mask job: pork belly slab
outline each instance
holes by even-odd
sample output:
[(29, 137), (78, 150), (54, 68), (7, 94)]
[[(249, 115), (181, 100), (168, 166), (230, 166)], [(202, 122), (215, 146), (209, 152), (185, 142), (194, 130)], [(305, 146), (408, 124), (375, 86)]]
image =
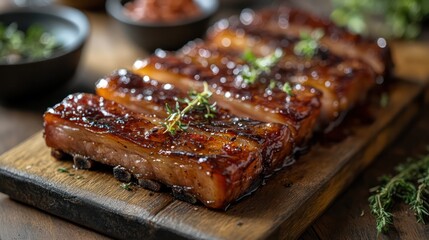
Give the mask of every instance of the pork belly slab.
[[(331, 21), (297, 9), (292, 9), (281, 5), (280, 7), (263, 9), (257, 12), (246, 8), (238, 17), (234, 16), (227, 20), (222, 20), (213, 26), (207, 38), (224, 47), (247, 45), (251, 42), (254, 46), (254, 50), (266, 54), (267, 49), (258, 43), (261, 41), (267, 41), (266, 36), (270, 36), (269, 41), (273, 41), (280, 40), (281, 45), (285, 46), (298, 40), (303, 33), (309, 33), (317, 29), (322, 30), (324, 34), (320, 41), (320, 45), (337, 55), (346, 58), (352, 58), (361, 60), (370, 66), (377, 74), (382, 75), (389, 69), (391, 62), (389, 48), (385, 39), (369, 40), (345, 30), (346, 29), (337, 26)], [(245, 33), (253, 35), (253, 39), (246, 38)], [(229, 41), (231, 36), (236, 39)]]
[[(147, 58), (136, 61), (131, 70), (121, 69), (99, 80), (96, 86), (97, 95), (79, 93), (71, 95), (45, 113), (44, 120), (46, 144), (53, 149), (53, 155), (58, 156), (63, 153), (73, 156), (76, 167), (89, 168), (91, 164), (77, 164), (83, 159), (85, 163), (100, 162), (114, 167), (114, 176), (124, 175), (123, 181), (137, 180), (139, 186), (158, 191), (163, 184), (171, 189), (175, 197), (192, 202), (198, 200), (209, 208), (222, 209), (249, 191), (263, 178), (284, 166), (297, 150), (304, 146), (315, 131), (327, 128), (365, 97), (368, 91), (383, 80), (390, 67), (389, 49), (384, 39), (369, 41), (335, 26), (333, 23), (304, 12), (283, 7), (255, 12), (246, 8), (240, 16), (220, 21), (210, 29), (205, 40), (192, 41), (176, 52), (157, 51)], [(173, 133), (167, 131), (164, 123), (169, 116), (168, 107), (182, 109), (187, 106), (186, 99), (191, 91), (200, 92), (206, 88), (212, 93), (208, 101), (216, 104), (216, 114), (207, 119), (201, 109), (190, 110), (179, 120), (188, 127)], [(324, 31), (318, 38), (310, 39), (314, 51), (309, 56), (295, 49), (302, 43), (304, 34), (311, 34), (317, 31)]]
[[(389, 56), (388, 46), (380, 46), (375, 43), (361, 38), (335, 26), (331, 23), (297, 11), (282, 7), (276, 10), (265, 10), (255, 13), (251, 11), (242, 13), (241, 17), (221, 21), (212, 28), (206, 40), (191, 42), (175, 53), (160, 51), (146, 59), (138, 61), (134, 64), (134, 71), (139, 74), (154, 77), (160, 81), (174, 84), (183, 89), (196, 88), (204, 81), (208, 82), (216, 94), (214, 97), (221, 106), (230, 110), (238, 115), (251, 117), (263, 121), (271, 121), (291, 124), (284, 118), (276, 113), (285, 111), (278, 107), (258, 101), (258, 98), (271, 99), (282, 98), (281, 94), (272, 91), (271, 82), (275, 81), (280, 87), (287, 82), (291, 84), (294, 89), (308, 88), (312, 91), (316, 89), (321, 93), (320, 124), (327, 125), (333, 121), (364, 98), (369, 89), (382, 80), (385, 75), (387, 67), (386, 60)], [(267, 57), (280, 49), (283, 55), (275, 65), (266, 73), (260, 75), (254, 84), (245, 84), (242, 77), (242, 69), (250, 63), (242, 56), (249, 50), (257, 57)], [(300, 41), (300, 33), (296, 29), (309, 33), (316, 30), (321, 30), (325, 32), (319, 43), (314, 55), (309, 58), (301, 55), (295, 51), (295, 47)], [(289, 21), (284, 26), (282, 21)], [(293, 108), (288, 107), (290, 113)]]
[[(192, 62), (213, 68), (214, 65), (226, 72), (231, 68), (231, 62), (237, 63), (237, 67), (232, 69), (229, 73), (236, 74), (235, 80), (239, 80), (240, 68), (243, 64), (247, 64), (242, 58), (243, 53), (251, 48), (257, 58), (272, 54), (280, 49), (283, 55), (267, 74), (262, 74), (256, 81), (266, 83), (265, 88), (270, 87), (269, 82), (274, 81), (278, 84), (282, 85), (287, 82), (299, 87), (305, 86), (311, 88), (319, 90), (322, 94), (320, 100), (322, 104), (321, 109), (321, 121), (327, 123), (333, 121), (343, 112), (352, 107), (365, 96), (369, 89), (375, 85), (376, 81), (376, 73), (366, 64), (357, 59), (349, 58), (345, 58), (334, 54), (328, 49), (321, 47), (316, 51), (313, 57), (309, 58), (295, 54), (294, 48), (297, 41), (295, 38), (289, 39), (282, 36), (278, 37), (268, 33), (255, 36), (251, 33), (243, 32), (239, 34), (234, 34), (228, 39), (232, 41), (229, 47), (224, 47), (221, 42), (208, 41), (202, 42), (192, 42), (183, 47), (178, 54), (186, 62)], [(240, 44), (239, 38), (249, 38), (244, 44)], [(257, 45), (260, 45), (261, 52), (256, 51)], [(285, 41), (289, 43), (285, 45)]]
[(181, 57), (165, 53), (161, 53), (162, 56), (154, 55), (145, 60), (136, 62), (134, 72), (142, 76), (148, 76), (158, 80), (159, 82), (171, 84), (184, 91), (195, 89), (201, 90), (204, 82), (207, 82), (213, 94), (212, 98), (219, 106), (228, 110), (235, 115), (242, 117), (246, 117), (264, 122), (272, 122), (284, 124), (290, 128), (293, 135), (293, 138), (298, 145), (311, 137), (316, 124), (319, 118), (320, 110), (320, 99), (321, 95), (319, 91), (313, 88), (299, 84), (291, 83), (291, 92), (288, 93), (282, 90), (283, 86), (287, 81), (286, 79), (280, 79), (275, 81), (271, 85), (271, 78), (260, 78), (252, 84), (245, 84), (237, 70), (243, 66), (239, 59), (232, 57), (229, 63), (235, 65), (232, 69), (227, 66), (227, 62), (209, 65), (207, 67), (197, 62), (191, 62)]
[(291, 150), (284, 146), (285, 139), (290, 137), (288, 129), (279, 124), (262, 123), (250, 120), (235, 118), (227, 122), (223, 121), (190, 121), (188, 130), (178, 132), (174, 135), (164, 133), (159, 118), (149, 115), (135, 112), (117, 103), (95, 95), (87, 94), (75, 94), (69, 96), (60, 103), (47, 111), (44, 116), (44, 122), (45, 130), (44, 135), (47, 146), (61, 151), (75, 157), (84, 158), (112, 166), (121, 166), (131, 173), (137, 180), (149, 180), (153, 182), (160, 182), (172, 188), (175, 192), (180, 192), (197, 199), (209, 208), (224, 208), (249, 190), (252, 185), (263, 177), (264, 171), (273, 159), (271, 155), (289, 155)]
[[(148, 114), (152, 114), (159, 118), (167, 118), (167, 114), (166, 105), (171, 106), (179, 105), (180, 109), (184, 109), (186, 105), (182, 100), (189, 96), (188, 94), (175, 87), (174, 85), (161, 83), (146, 76), (140, 76), (125, 69), (121, 69), (99, 80), (96, 85), (96, 92), (98, 95), (121, 104), (137, 112)], [(209, 132), (225, 132), (232, 131), (239, 135), (248, 137), (258, 142), (262, 148), (262, 156), (264, 160), (264, 173), (270, 174), (277, 169), (288, 163), (290, 155), (295, 147), (295, 141), (291, 136), (288, 126), (276, 123), (264, 123), (246, 118), (241, 118), (234, 115), (224, 108), (217, 107), (215, 116), (208, 120), (204, 118), (203, 114), (198, 114), (198, 112), (191, 112), (182, 118), (182, 123), (193, 125), (197, 125), (204, 124), (204, 128), (212, 128)]]

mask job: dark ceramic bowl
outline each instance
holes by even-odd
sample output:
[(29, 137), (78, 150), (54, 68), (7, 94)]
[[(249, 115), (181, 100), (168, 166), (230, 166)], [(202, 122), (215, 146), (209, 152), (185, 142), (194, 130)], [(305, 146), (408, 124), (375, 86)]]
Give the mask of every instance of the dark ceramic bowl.
[(30, 26), (34, 24), (42, 26), (45, 31), (53, 34), (60, 45), (49, 57), (36, 60), (25, 60), (12, 64), (0, 63), (0, 99), (12, 100), (27, 96), (38, 95), (44, 94), (55, 88), (67, 82), (74, 74), (77, 68), (80, 58), (83, 46), (89, 34), (89, 23), (87, 17), (80, 11), (72, 8), (52, 5), (54, 6), (49, 6), (25, 8), (15, 8), (0, 12), (0, 22), (7, 26), (11, 23), (16, 22), (20, 30), (25, 30)]
[(176, 50), (185, 44), (189, 41), (199, 37), (202, 37), (207, 29), (210, 19), (217, 11), (219, 4), (218, 0), (195, 0), (203, 12), (198, 17), (181, 20), (173, 22), (146, 22), (133, 20), (124, 13), (124, 4), (131, 0), (106, 0), (106, 6), (107, 12), (115, 19), (120, 22), (126, 34), (139, 46), (149, 51), (153, 51), (157, 48), (161, 48), (167, 50)]

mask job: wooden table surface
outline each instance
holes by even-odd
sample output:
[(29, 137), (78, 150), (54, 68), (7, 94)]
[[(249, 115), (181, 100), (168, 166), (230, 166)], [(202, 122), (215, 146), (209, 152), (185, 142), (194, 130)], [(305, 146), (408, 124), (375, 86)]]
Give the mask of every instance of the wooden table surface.
[[(145, 51), (138, 49), (123, 35), (119, 26), (102, 11), (96, 12), (86, 12), (91, 22), (91, 35), (85, 47), (81, 63), (77, 72), (69, 84), (39, 99), (24, 102), (12, 103), (0, 103), (0, 154), (13, 147), (42, 128), (42, 115), (45, 109), (59, 101), (69, 93), (81, 91), (86, 92), (93, 92), (95, 80), (116, 69), (131, 66), (135, 59), (148, 55)], [(422, 111), (416, 119), (394, 144), (385, 150), (370, 168), (364, 171), (360, 176), (303, 235), (301, 239), (376, 239), (375, 223), (373, 218), (370, 214), (367, 202), (369, 188), (377, 184), (378, 176), (392, 172), (394, 165), (408, 157), (424, 153), (429, 140), (429, 111)], [(0, 239), (4, 240), (13, 239), (105, 239), (106, 237), (84, 227), (79, 226), (12, 200), (0, 192)], [(429, 47), (426, 42), (419, 41), (415, 42), (398, 42), (393, 45), (393, 55), (397, 65), (395, 70), (397, 75), (418, 81), (425, 82), (429, 77)], [(386, 235), (381, 235), (381, 239), (429, 239), (429, 227), (415, 222), (413, 214), (404, 206), (400, 206), (394, 214), (395, 227)], [(5, 8), (7, 4), (2, 2), (0, 8)], [(428, 100), (423, 109), (429, 109)], [(421, 39), (429, 39), (427, 33)]]

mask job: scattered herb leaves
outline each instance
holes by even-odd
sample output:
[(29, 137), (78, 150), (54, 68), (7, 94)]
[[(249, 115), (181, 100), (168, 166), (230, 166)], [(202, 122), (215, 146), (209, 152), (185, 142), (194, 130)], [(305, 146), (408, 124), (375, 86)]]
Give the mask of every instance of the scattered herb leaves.
[(282, 90), (282, 91), (286, 93), (287, 95), (292, 96), (293, 96), (293, 94), (292, 90), (293, 90), (289, 82), (287, 82), (283, 85)]
[(57, 170), (58, 172), (63, 173), (69, 173), (69, 172), (68, 168), (64, 167), (59, 167)]
[(303, 56), (308, 59), (314, 57), (314, 56), (317, 52), (319, 47), (319, 41), (324, 35), (324, 31), (321, 29), (316, 29), (310, 33), (306, 31), (302, 31), (300, 34), (300, 40), (295, 44), (294, 49), (294, 53), (298, 55)]
[(70, 173), (69, 169), (65, 167), (59, 167), (57, 170), (58, 172), (63, 173), (67, 173), (68, 175), (69, 176), (74, 177), (76, 179), (82, 179), (84, 178), (80, 175), (77, 175), (73, 173)]
[(278, 47), (273, 53), (264, 57), (258, 58), (254, 55), (252, 51), (248, 50), (242, 55), (242, 59), (248, 63), (242, 66), (241, 75), (246, 84), (254, 84), (259, 76), (263, 73), (269, 73), (274, 65), (280, 60), (283, 55), (283, 51)]
[(130, 182), (128, 183), (121, 183), (120, 186), (121, 188), (128, 191), (132, 191), (133, 190), (131, 186), (133, 184)]

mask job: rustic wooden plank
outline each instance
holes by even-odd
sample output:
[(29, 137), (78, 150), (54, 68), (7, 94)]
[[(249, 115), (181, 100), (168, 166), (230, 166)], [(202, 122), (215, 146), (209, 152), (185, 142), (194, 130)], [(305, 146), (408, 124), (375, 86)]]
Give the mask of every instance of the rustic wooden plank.
[[(375, 122), (370, 125), (353, 126), (353, 133), (345, 140), (337, 144), (326, 146), (317, 144), (294, 165), (276, 174), (262, 187), (251, 196), (232, 206), (227, 212), (215, 211), (174, 200), (167, 193), (155, 193), (142, 189), (130, 192), (121, 188), (110, 172), (102, 169), (98, 171), (74, 171), (71, 162), (57, 161), (50, 156), (50, 151), (45, 145), (40, 133), (0, 157), (0, 190), (8, 194), (13, 198), (117, 238), (136, 238), (175, 237), (217, 239), (259, 239), (271, 237), (280, 238), (297, 238), (324, 210), (331, 202), (354, 178), (398, 133), (417, 112), (419, 105), (418, 97), (422, 95), (422, 87), (413, 83), (399, 82), (391, 88), (389, 107), (377, 109)], [(61, 167), (69, 168), (69, 173), (62, 173), (56, 170)]]
[(21, 204), (12, 200), (5, 195), (0, 194), (0, 222), (17, 223), (14, 228), (6, 224), (0, 224), (0, 239), (4, 240), (11, 239), (58, 239), (58, 236), (66, 236), (70, 239), (81, 239), (104, 240), (109, 238), (96, 233), (88, 229), (80, 227), (80, 228), (73, 224), (56, 217), (47, 214), (41, 211), (29, 206)]
[[(411, 131), (404, 132), (398, 140), (383, 153), (381, 157), (377, 158), (369, 170), (364, 172), (336, 202), (329, 210), (318, 219), (313, 226), (319, 236), (323, 239), (377, 239), (374, 219), (370, 213), (367, 200), (369, 196), (369, 189), (378, 184), (378, 177), (387, 174), (393, 174), (393, 167), (411, 156), (415, 157), (425, 152), (428, 144), (429, 125), (427, 124), (429, 120), (429, 111), (422, 111), (422, 115), (411, 123), (408, 127)], [(386, 234), (379, 235), (379, 239), (426, 239), (429, 235), (429, 226), (417, 223), (413, 215), (405, 205), (397, 205), (394, 214), (394, 227)], [(428, 109), (429, 105), (427, 103), (423, 109)]]

